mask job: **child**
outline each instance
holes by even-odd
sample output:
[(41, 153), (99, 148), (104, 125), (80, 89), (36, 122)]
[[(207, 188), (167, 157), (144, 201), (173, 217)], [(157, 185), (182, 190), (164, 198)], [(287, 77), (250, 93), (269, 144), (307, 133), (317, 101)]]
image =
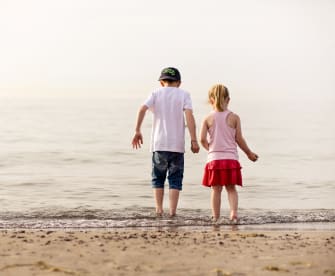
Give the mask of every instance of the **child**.
[(179, 88), (181, 81), (180, 72), (175, 68), (169, 67), (162, 70), (159, 80), (162, 87), (152, 93), (139, 110), (137, 117), (135, 132), (132, 142), (133, 148), (140, 148), (143, 143), (143, 139), (141, 131), (141, 126), (147, 110), (150, 109), (153, 113), (153, 122), (151, 139), (152, 163), (152, 186), (154, 189), (154, 193), (156, 205), (156, 212), (157, 216), (162, 216), (163, 210), (164, 182), (168, 174), (170, 207), (169, 214), (171, 217), (175, 216), (179, 197), (179, 193), (182, 189), (182, 184), (184, 168), (185, 136), (185, 132), (184, 113), (191, 138), (191, 149), (193, 153), (198, 153), (200, 148), (197, 141), (195, 120), (193, 115), (191, 98), (189, 93)]
[(201, 144), (208, 152), (207, 162), (205, 167), (202, 185), (212, 187), (211, 202), (213, 221), (215, 222), (220, 218), (221, 198), (221, 192), (224, 185), (228, 194), (228, 199), (230, 207), (230, 221), (237, 224), (238, 218), (237, 210), (238, 208), (238, 195), (234, 185), (242, 185), (241, 167), (238, 158), (237, 145), (242, 149), (251, 161), (257, 161), (258, 155), (251, 151), (242, 135), (240, 119), (238, 115), (228, 110), (228, 106), (230, 99), (228, 90), (223, 84), (216, 84), (208, 92), (209, 102), (212, 106), (213, 110), (204, 120), (202, 124), (200, 138)]

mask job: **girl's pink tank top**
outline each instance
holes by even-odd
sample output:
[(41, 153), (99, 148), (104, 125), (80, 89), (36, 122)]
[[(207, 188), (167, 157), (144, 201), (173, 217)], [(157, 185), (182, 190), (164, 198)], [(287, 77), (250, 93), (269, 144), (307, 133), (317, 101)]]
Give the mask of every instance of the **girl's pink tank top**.
[(232, 111), (226, 110), (222, 112), (213, 111), (214, 121), (213, 119), (213, 124), (208, 130), (208, 134), (209, 148), (207, 162), (215, 160), (227, 159), (238, 160), (238, 156), (236, 140), (235, 141), (236, 130), (227, 124), (227, 117)]

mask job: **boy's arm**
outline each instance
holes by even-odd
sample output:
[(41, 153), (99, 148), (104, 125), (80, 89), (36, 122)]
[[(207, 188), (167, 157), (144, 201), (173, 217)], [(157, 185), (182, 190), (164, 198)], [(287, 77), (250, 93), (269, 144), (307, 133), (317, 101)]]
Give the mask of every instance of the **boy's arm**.
[(200, 149), (200, 148), (197, 141), (196, 132), (196, 125), (192, 109), (185, 109), (186, 124), (187, 124), (189, 131), (191, 139), (191, 151), (194, 153), (198, 153)]
[(236, 141), (238, 145), (241, 149), (248, 157), (251, 161), (256, 161), (258, 158), (257, 154), (256, 154), (250, 150), (244, 138), (243, 137), (241, 127), (240, 119), (236, 114)]
[(207, 134), (208, 130), (207, 120), (205, 118), (202, 123), (200, 135), (200, 142), (203, 147), (208, 151), (209, 150), (209, 146), (207, 138)]
[(145, 114), (148, 109), (149, 108), (145, 105), (141, 106), (138, 112), (137, 117), (135, 130), (135, 134), (132, 140), (132, 144), (133, 148), (140, 148), (143, 143), (143, 137), (141, 132), (141, 128), (143, 120), (145, 116)]

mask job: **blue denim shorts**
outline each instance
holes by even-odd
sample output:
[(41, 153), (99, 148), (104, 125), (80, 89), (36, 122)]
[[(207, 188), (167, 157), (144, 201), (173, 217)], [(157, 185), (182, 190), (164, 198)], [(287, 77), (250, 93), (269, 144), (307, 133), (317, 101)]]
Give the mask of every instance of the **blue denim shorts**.
[(152, 159), (152, 188), (164, 188), (164, 184), (167, 176), (169, 184), (169, 188), (172, 189), (182, 190), (182, 184), (184, 169), (184, 153), (164, 151), (157, 151), (153, 152)]

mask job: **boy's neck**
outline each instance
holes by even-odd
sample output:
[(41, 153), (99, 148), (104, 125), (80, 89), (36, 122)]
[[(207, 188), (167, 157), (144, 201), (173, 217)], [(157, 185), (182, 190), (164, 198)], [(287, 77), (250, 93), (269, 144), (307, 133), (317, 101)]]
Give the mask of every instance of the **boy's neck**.
[(181, 82), (179, 81), (171, 82), (161, 81), (161, 86), (164, 87), (174, 87), (178, 88), (180, 86)]

